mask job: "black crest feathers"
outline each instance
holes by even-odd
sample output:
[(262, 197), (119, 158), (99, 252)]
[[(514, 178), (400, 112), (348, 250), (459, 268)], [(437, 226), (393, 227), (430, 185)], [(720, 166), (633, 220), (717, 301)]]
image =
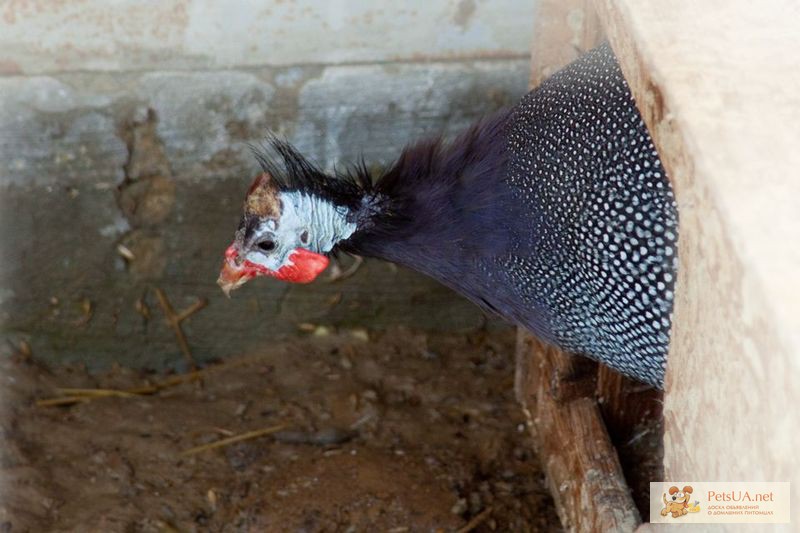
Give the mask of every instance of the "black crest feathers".
[(280, 191), (299, 191), (315, 195), (328, 200), (335, 204), (357, 209), (361, 206), (363, 198), (374, 191), (372, 178), (364, 162), (353, 165), (342, 171), (336, 169), (330, 174), (326, 173), (296, 150), (291, 144), (270, 134), (263, 144), (250, 146), (252, 151), (262, 170), (270, 175)]

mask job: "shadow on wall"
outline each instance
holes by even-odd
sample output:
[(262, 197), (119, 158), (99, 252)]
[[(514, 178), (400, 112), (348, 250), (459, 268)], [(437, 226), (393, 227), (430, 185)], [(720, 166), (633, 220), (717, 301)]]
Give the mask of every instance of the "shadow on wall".
[(288, 138), (313, 159), (327, 167), (363, 156), (372, 164), (388, 164), (406, 142), (423, 134), (455, 133), (484, 114), (513, 103), (526, 91), (528, 60), (505, 59), (386, 66), (288, 67), (206, 72), (68, 73), (55, 78), (0, 77), (0, 130), (14, 133), (0, 138), (0, 174), (2, 257), (0, 268), (0, 320), (7, 335), (16, 342), (26, 338), (39, 358), (53, 362), (82, 361), (98, 367), (114, 362), (159, 368), (182, 360), (154, 293), (156, 286), (164, 290), (178, 311), (205, 297), (210, 304), (184, 324), (196, 359), (206, 360), (243, 352), (250, 346), (297, 333), (300, 323), (376, 329), (396, 323), (423, 329), (448, 330), (474, 328), (485, 322), (481, 311), (431, 280), (385, 263), (368, 261), (353, 278), (341, 282), (292, 287), (270, 279), (252, 282), (227, 301), (215, 284), (222, 254), (236, 226), (245, 189), (257, 169), (246, 144), (259, 141), (268, 129)]

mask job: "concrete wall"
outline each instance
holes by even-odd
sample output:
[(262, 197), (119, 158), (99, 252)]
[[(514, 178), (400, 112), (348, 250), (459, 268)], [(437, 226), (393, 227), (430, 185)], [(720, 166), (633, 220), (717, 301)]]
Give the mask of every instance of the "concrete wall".
[[(480, 116), (517, 100), (526, 90), (532, 6), (528, 1), (435, 0), (424, 3), (294, 1), (235, 2), (31, 1), (0, 4), (0, 222), (2, 246), (0, 269), (0, 320), (7, 338), (28, 340), (37, 356), (54, 361), (79, 360), (101, 365), (114, 361), (157, 367), (180, 359), (171, 331), (165, 325), (152, 289), (162, 287), (179, 308), (205, 296), (211, 304), (185, 324), (197, 359), (220, 357), (295, 332), (300, 322), (378, 328), (397, 323), (432, 329), (472, 328), (484, 322), (481, 312), (449, 291), (413, 273), (370, 261), (355, 277), (345, 282), (298, 287), (260, 279), (225, 301), (214, 283), (222, 252), (232, 236), (243, 193), (256, 168), (246, 146), (271, 130), (290, 139), (324, 167), (363, 156), (376, 165), (389, 163), (405, 142), (421, 135), (456, 132)], [(133, 253), (133, 259), (120, 256), (120, 244)]]

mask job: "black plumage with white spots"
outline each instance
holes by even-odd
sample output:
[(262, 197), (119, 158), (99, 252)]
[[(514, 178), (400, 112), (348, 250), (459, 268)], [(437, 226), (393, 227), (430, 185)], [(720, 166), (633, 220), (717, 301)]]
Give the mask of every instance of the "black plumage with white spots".
[(512, 254), (498, 258), (488, 268), (504, 270), (521, 300), (544, 310), (530, 325), (550, 341), (566, 349), (591, 356), (627, 374), (654, 385), (662, 385), (669, 339), (676, 267), (677, 212), (670, 184), (610, 47), (602, 46), (547, 80), (516, 107), (509, 122), (508, 147), (511, 154), (506, 178), (515, 191), (515, 197), (537, 215), (533, 220), (531, 250), (523, 256)]

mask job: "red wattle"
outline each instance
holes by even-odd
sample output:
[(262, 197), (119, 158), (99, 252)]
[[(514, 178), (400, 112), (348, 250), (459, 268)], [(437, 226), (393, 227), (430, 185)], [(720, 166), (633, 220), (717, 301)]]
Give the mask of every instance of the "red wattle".
[(312, 252), (303, 248), (297, 248), (291, 252), (288, 259), (292, 264), (281, 267), (276, 271), (272, 271), (261, 265), (247, 260), (237, 264), (239, 253), (235, 245), (230, 245), (225, 252), (226, 261), (220, 278), (224, 284), (232, 285), (242, 280), (240, 284), (254, 277), (262, 275), (270, 276), (283, 281), (303, 284), (312, 282), (319, 274), (327, 268), (329, 260), (326, 256)]
[(284, 266), (274, 272), (268, 272), (268, 274), (280, 280), (288, 282), (305, 284), (311, 282), (322, 272), (326, 269), (329, 263), (329, 259), (323, 255), (315, 253), (303, 248), (296, 248), (289, 256), (289, 260), (294, 264)]

